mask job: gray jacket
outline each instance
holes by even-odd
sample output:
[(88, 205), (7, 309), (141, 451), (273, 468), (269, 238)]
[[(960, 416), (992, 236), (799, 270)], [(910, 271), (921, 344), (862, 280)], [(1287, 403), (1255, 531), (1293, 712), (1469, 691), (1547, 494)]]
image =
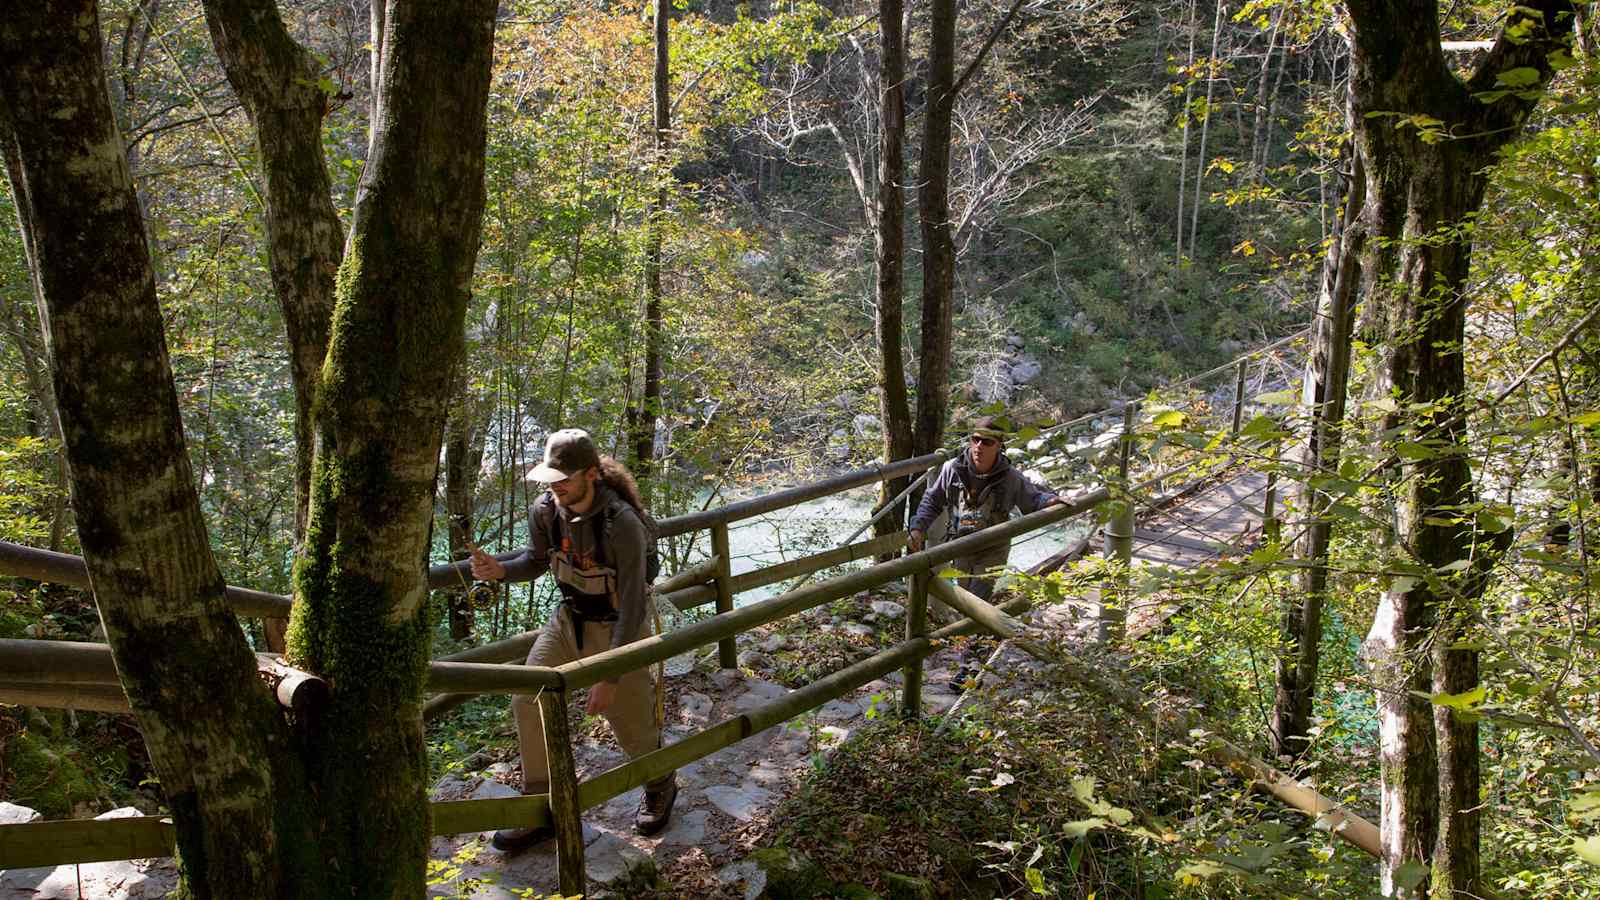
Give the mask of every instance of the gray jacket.
[[(647, 610), (645, 576), (649, 533), (633, 507), (604, 482), (596, 482), (597, 496), (589, 512), (580, 517), (556, 505), (548, 490), (529, 509), (529, 547), (523, 554), (504, 563), (509, 581), (533, 580), (549, 571), (552, 546), (540, 522), (542, 508), (547, 504), (553, 506), (555, 532), (572, 538), (571, 553), (580, 558), (603, 558), (606, 566), (616, 569), (616, 596), (617, 618), (612, 630), (611, 647), (616, 648), (639, 638)], [(594, 516), (610, 516), (610, 523), (599, 523), (598, 531), (608, 539), (604, 550), (595, 547), (596, 524), (589, 520)]]
[(925, 533), (935, 518), (947, 508), (951, 509), (947, 537), (954, 537), (1007, 521), (1013, 508), (1025, 514), (1034, 512), (1057, 498), (1056, 493), (1033, 482), (1012, 466), (1003, 451), (997, 456), (995, 464), (987, 474), (979, 475), (973, 470), (969, 456), (971, 450), (964, 450), (958, 457), (945, 463), (935, 480), (925, 492), (909, 528)]

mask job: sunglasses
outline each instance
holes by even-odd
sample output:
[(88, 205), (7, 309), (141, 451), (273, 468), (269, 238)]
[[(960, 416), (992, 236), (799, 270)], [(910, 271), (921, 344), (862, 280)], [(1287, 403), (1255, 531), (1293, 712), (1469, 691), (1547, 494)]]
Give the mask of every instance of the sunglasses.
[(973, 444), (986, 447), (996, 446), (999, 442), (995, 439), (990, 437), (978, 435), (972, 435), (970, 439)]

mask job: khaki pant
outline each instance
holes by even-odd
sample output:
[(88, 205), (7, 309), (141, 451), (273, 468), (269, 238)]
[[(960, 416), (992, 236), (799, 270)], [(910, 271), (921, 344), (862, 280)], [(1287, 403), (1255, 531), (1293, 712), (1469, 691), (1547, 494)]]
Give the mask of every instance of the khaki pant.
[[(655, 750), (660, 746), (660, 731), (655, 719), (655, 689), (649, 668), (628, 672), (619, 679), (615, 698), (604, 714), (621, 748), (632, 759)], [(613, 622), (586, 622), (582, 653), (578, 649), (572, 620), (564, 607), (558, 607), (538, 637), (526, 660), (526, 665), (554, 667), (611, 649)], [(548, 758), (542, 716), (536, 695), (518, 694), (513, 696), (512, 707), (517, 727), (524, 775), (524, 794), (547, 793), (549, 782)], [(663, 786), (670, 779), (670, 775), (651, 783), (650, 787)], [(647, 620), (640, 638), (651, 631)]]
[[(1010, 543), (1006, 541), (992, 547), (983, 549), (972, 555), (956, 559), (952, 563), (954, 568), (965, 573), (983, 573), (1005, 566), (1009, 557)], [(993, 594), (996, 579), (992, 577), (978, 577), (972, 576), (960, 578), (958, 584), (984, 601), (988, 601)]]

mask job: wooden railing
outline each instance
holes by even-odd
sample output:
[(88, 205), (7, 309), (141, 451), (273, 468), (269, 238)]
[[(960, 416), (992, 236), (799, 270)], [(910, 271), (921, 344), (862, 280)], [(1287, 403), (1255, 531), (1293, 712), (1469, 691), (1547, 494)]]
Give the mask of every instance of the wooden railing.
[[(523, 634), (432, 661), (427, 670), (425, 717), (433, 718), (475, 693), (536, 694), (547, 729), (552, 792), (544, 795), (431, 803), (435, 835), (552, 823), (557, 831), (559, 879), (563, 895), (585, 891), (580, 813), (777, 724), (821, 706), (897, 669), (903, 670), (902, 713), (911, 718), (921, 713), (922, 662), (942, 639), (984, 630), (1009, 638), (1017, 629), (1010, 615), (1024, 608), (1020, 600), (994, 607), (935, 576), (947, 562), (1083, 514), (1117, 495), (1129, 524), (1108, 529), (1107, 553), (1127, 554), (1134, 494), (1129, 478), (1136, 410), (1127, 406), (1059, 425), (1052, 438), (1071, 437), (1073, 428), (1115, 415), (1126, 423), (1109, 443), (1090, 440), (1073, 452), (1078, 456), (1117, 453), (1115, 474), (1062, 504), (941, 544), (735, 608), (735, 595), (904, 547), (904, 531), (736, 575), (731, 570), (728, 524), (850, 489), (928, 470), (950, 457), (946, 451), (860, 470), (806, 485), (658, 522), (663, 537), (710, 529), (712, 557), (658, 583), (658, 593), (683, 610), (714, 602), (715, 616), (554, 668), (502, 664), (524, 659), (537, 633)], [(740, 633), (901, 578), (908, 582), (908, 609), (902, 641), (791, 693), (579, 783), (566, 726), (569, 695), (601, 681), (716, 643), (722, 667), (733, 668), (735, 640)], [(0, 701), (113, 710), (127, 709), (106, 644), (0, 640)], [(100, 821), (62, 821), (0, 826), (0, 869), (170, 855), (173, 839), (170, 821), (159, 816)], [(87, 587), (87, 575), (81, 559), (0, 542), (0, 574)], [(315, 702), (317, 680), (265, 657), (261, 665), (276, 677), (282, 702)], [(242, 615), (286, 615), (291, 598), (229, 586), (226, 599)], [(1152, 452), (1135, 467), (1146, 488), (1198, 464), (1182, 454)], [(929, 591), (968, 615), (937, 632), (926, 629)], [(458, 584), (466, 575), (466, 563), (432, 566), (427, 576), (431, 588)], [(1240, 386), (1229, 409), (1237, 433), (1246, 395)], [(1245, 381), (1243, 364), (1237, 367), (1239, 385)]]

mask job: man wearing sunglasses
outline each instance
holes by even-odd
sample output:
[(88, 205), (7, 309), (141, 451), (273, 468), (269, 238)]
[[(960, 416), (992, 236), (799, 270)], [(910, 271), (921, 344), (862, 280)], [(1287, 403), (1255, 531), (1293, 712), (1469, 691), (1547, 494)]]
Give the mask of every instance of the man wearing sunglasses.
[[(941, 512), (949, 511), (946, 540), (963, 537), (1009, 519), (1012, 508), (1026, 514), (1064, 501), (1055, 493), (1034, 483), (1011, 465), (1004, 452), (1006, 432), (996, 417), (984, 417), (974, 424), (963, 452), (945, 464), (924, 494), (911, 524), (908, 543), (912, 551), (922, 550), (928, 529)], [(953, 561), (954, 568), (969, 575), (959, 581), (962, 587), (986, 601), (993, 594), (995, 578), (987, 574), (1005, 566), (1011, 545), (1008, 540)]]

